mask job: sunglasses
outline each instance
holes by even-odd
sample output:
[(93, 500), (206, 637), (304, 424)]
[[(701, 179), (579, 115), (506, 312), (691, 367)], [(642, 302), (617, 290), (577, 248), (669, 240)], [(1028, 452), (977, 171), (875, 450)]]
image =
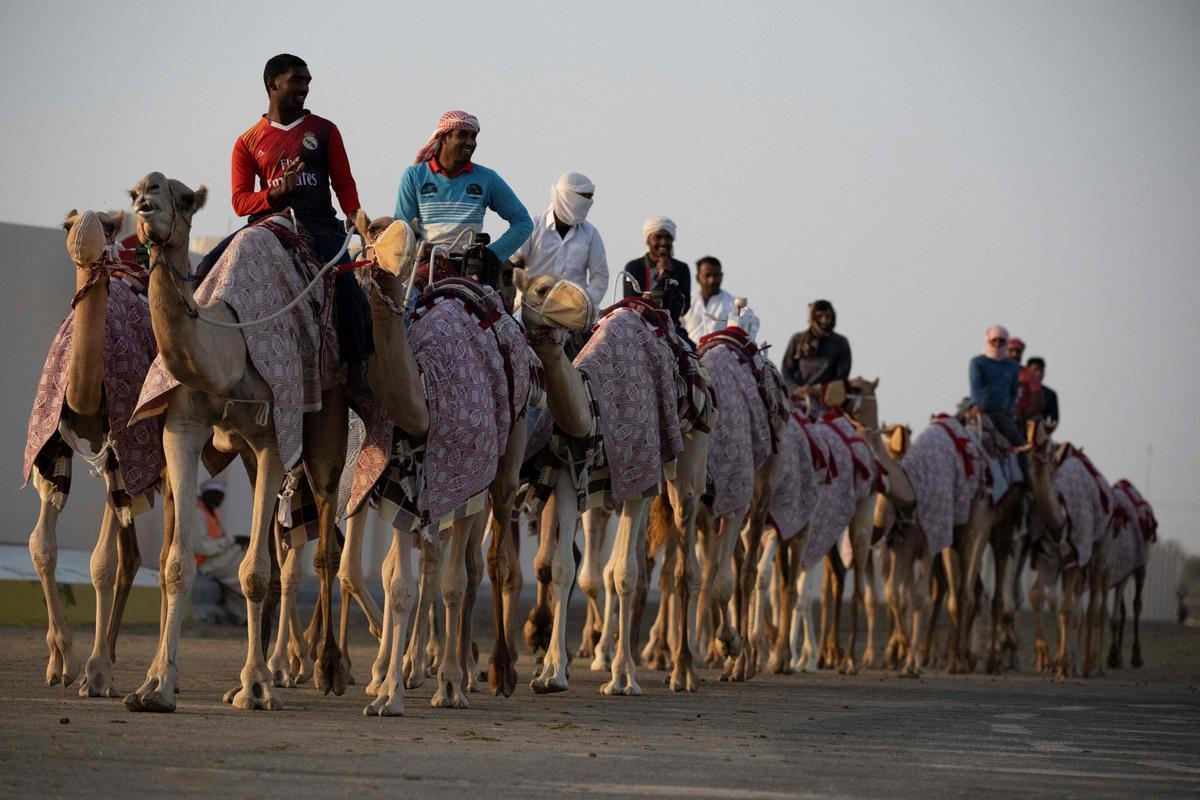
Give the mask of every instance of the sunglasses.
[(1003, 337), (998, 337), (989, 340), (989, 344), (996, 345), (1002, 345), (1006, 343), (1007, 339)]

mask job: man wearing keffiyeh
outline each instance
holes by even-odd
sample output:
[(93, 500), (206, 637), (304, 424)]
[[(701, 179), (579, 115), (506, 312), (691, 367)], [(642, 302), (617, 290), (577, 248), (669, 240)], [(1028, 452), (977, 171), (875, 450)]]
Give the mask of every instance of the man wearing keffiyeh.
[(442, 115), (435, 130), (402, 176), (395, 211), (396, 218), (415, 222), (430, 244), (452, 246), (461, 252), (467, 245), (466, 231), (482, 233), (485, 211), (489, 208), (509, 223), (508, 231), (487, 246), (499, 262), (508, 259), (529, 236), (533, 228), (529, 214), (511, 189), (496, 172), (472, 161), (480, 128), (477, 117), (462, 111), (449, 111)]

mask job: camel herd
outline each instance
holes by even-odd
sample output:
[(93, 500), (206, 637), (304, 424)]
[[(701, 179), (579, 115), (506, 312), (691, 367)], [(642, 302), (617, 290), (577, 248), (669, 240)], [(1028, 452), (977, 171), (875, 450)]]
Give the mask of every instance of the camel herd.
[[(627, 300), (598, 315), (581, 287), (554, 277), (513, 273), (523, 299), (519, 324), (495, 290), (454, 274), (453, 262), (424, 246), (403, 220), (355, 220), (364, 248), (358, 271), (370, 298), (375, 350), (368, 367), (373, 398), (353, 409), (366, 431), (361, 447), (346, 449), (351, 416), (325, 314), (331, 281), (284, 216), (245, 229), (199, 285), (189, 271), (188, 234), (207, 193), (151, 172), (131, 191), (138, 237), (149, 250), (149, 270), (132, 265), (113, 240), (121, 218), (90, 211), (67, 216), (67, 248), (77, 269), (76, 292), (39, 384), (24, 465), (42, 505), (29, 545), (48, 608), (46, 685), (80, 683), (80, 696), (116, 697), (112, 670), (123, 607), (139, 563), (133, 518), (157, 498), (163, 504), (160, 640), (142, 685), (123, 699), (130, 711), (175, 710), (182, 625), (197, 568), (192, 548), (200, 463), (213, 473), (240, 459), (254, 487), (250, 542), (239, 572), (248, 612), (246, 662), (225, 699), (239, 709), (279, 709), (280, 689), (311, 679), (321, 692), (342, 694), (350, 680), (346, 641), (348, 603), (357, 600), (380, 644), (367, 689), (366, 715), (402, 715), (405, 690), (435, 679), (434, 707), (462, 708), (485, 678), (492, 694), (512, 695), (520, 640), (538, 654), (534, 693), (569, 689), (568, 602), (577, 584), (588, 610), (574, 664), (609, 673), (603, 694), (639, 695), (638, 664), (668, 672), (671, 691), (697, 692), (697, 665), (718, 667), (722, 680), (745, 681), (758, 673), (887, 667), (911, 677), (932, 666), (971, 673), (983, 648), (988, 672), (1019, 667), (1015, 619), (1023, 565), (1031, 565), (1036, 667), (1063, 677), (1100, 674), (1108, 593), (1116, 591), (1108, 665), (1120, 666), (1126, 581), (1135, 580), (1133, 665), (1141, 666), (1137, 620), (1154, 515), (1129, 481), (1110, 485), (1078, 448), (1052, 442), (1040, 422), (1028, 423), (1028, 475), (1015, 478), (1004, 468), (1015, 453), (978, 414), (936, 415), (915, 439), (906, 427), (880, 425), (878, 380), (829, 383), (804, 409), (794, 405), (777, 371), (742, 328), (726, 327), (689, 348), (652, 298)], [(55, 524), (66, 500), (76, 453), (106, 480), (108, 494), (91, 568), (97, 600), (95, 647), (80, 673), (55, 584)], [(381, 567), (385, 600), (381, 609), (367, 590), (361, 555), (369, 505), (394, 521), (392, 545)], [(523, 514), (538, 532), (536, 605), (522, 620), (517, 530)], [(482, 672), (470, 620), (485, 567), (493, 588), (494, 648)], [(305, 538), (315, 538), (319, 599), (312, 623), (303, 630), (296, 607)], [(660, 604), (640, 650), (649, 575), (660, 562)], [(1051, 656), (1041, 618), (1057, 609), (1057, 650)], [(985, 609), (982, 574), (990, 547), (994, 591)], [(565, 346), (589, 328), (591, 336), (572, 360)], [(602, 564), (611, 515), (617, 515), (611, 556)], [(853, 579), (848, 624), (841, 617), (847, 578)], [(333, 620), (335, 578), (342, 597), (340, 627)], [(865, 616), (865, 647), (857, 641), (860, 613)], [(575, 532), (584, 531), (579, 565)], [(944, 608), (945, 636), (935, 635)]]

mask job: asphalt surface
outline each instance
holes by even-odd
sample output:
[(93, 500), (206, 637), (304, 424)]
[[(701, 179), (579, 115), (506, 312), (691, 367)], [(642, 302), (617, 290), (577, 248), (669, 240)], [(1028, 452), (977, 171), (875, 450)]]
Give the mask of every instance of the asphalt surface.
[[(1058, 683), (1034, 674), (950, 676), (933, 673), (914, 681), (870, 669), (855, 677), (832, 674), (757, 677), (746, 684), (721, 684), (709, 669), (698, 695), (673, 695), (661, 683), (661, 674), (638, 669), (644, 696), (612, 699), (597, 693), (603, 677), (577, 661), (568, 694), (536, 696), (527, 687), (533, 665), (526, 655), (518, 665), (523, 682), (509, 700), (474, 693), (468, 710), (431, 709), (432, 682), (407, 694), (404, 718), (365, 718), (362, 685), (351, 686), (343, 697), (321, 696), (310, 686), (278, 690), (286, 708), (278, 712), (238, 712), (220, 702), (221, 694), (234, 684), (246, 650), (236, 630), (196, 626), (186, 632), (180, 659), (182, 693), (175, 715), (131, 714), (115, 699), (79, 699), (74, 692), (40, 685), (45, 663), (43, 631), (0, 627), (0, 796), (162, 796), (170, 792), (223, 797), (393, 795), (427, 798), (604, 796), (704, 798), (859, 797), (1195, 797), (1200, 795), (1200, 632), (1162, 624), (1145, 626), (1146, 669), (1113, 671), (1098, 680)], [(156, 643), (152, 630), (122, 633), (114, 679), (120, 692), (137, 687)], [(374, 648), (365, 634), (351, 649), (356, 678), (366, 680)], [(75, 654), (82, 659), (90, 649), (89, 631), (76, 631)]]

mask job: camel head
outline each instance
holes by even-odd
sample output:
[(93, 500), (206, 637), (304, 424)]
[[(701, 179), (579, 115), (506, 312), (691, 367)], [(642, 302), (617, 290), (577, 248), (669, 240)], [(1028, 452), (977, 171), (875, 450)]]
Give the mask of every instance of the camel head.
[(100, 260), (106, 246), (112, 244), (124, 220), (123, 211), (112, 214), (87, 210), (80, 212), (74, 209), (67, 214), (62, 227), (67, 231), (66, 248), (72, 260), (77, 267), (84, 267)]
[(911, 443), (911, 429), (908, 425), (895, 424), (881, 426), (886, 453), (894, 460), (899, 461), (907, 452)]
[(137, 218), (137, 233), (140, 241), (168, 247), (187, 247), (193, 216), (204, 206), (207, 198), (207, 188), (202, 185), (196, 190), (191, 189), (180, 181), (166, 178), (161, 172), (151, 172), (129, 191)]
[(580, 332), (586, 330), (592, 325), (596, 312), (593, 302), (582, 286), (571, 281), (550, 275), (541, 275), (530, 277), (524, 269), (516, 267), (513, 271), (514, 282), (522, 295), (522, 317), (528, 330), (551, 328)]
[(371, 220), (364, 211), (360, 209), (354, 221), (355, 227), (365, 243), (368, 256), (373, 258), (377, 266), (385, 272), (399, 278), (406, 279), (416, 265), (418, 250), (416, 233), (408, 223), (389, 216), (382, 216)]
[(845, 401), (849, 406), (849, 413), (866, 428), (878, 428), (878, 410), (876, 392), (879, 382), (879, 378), (873, 381), (860, 377), (854, 377), (845, 382)]

